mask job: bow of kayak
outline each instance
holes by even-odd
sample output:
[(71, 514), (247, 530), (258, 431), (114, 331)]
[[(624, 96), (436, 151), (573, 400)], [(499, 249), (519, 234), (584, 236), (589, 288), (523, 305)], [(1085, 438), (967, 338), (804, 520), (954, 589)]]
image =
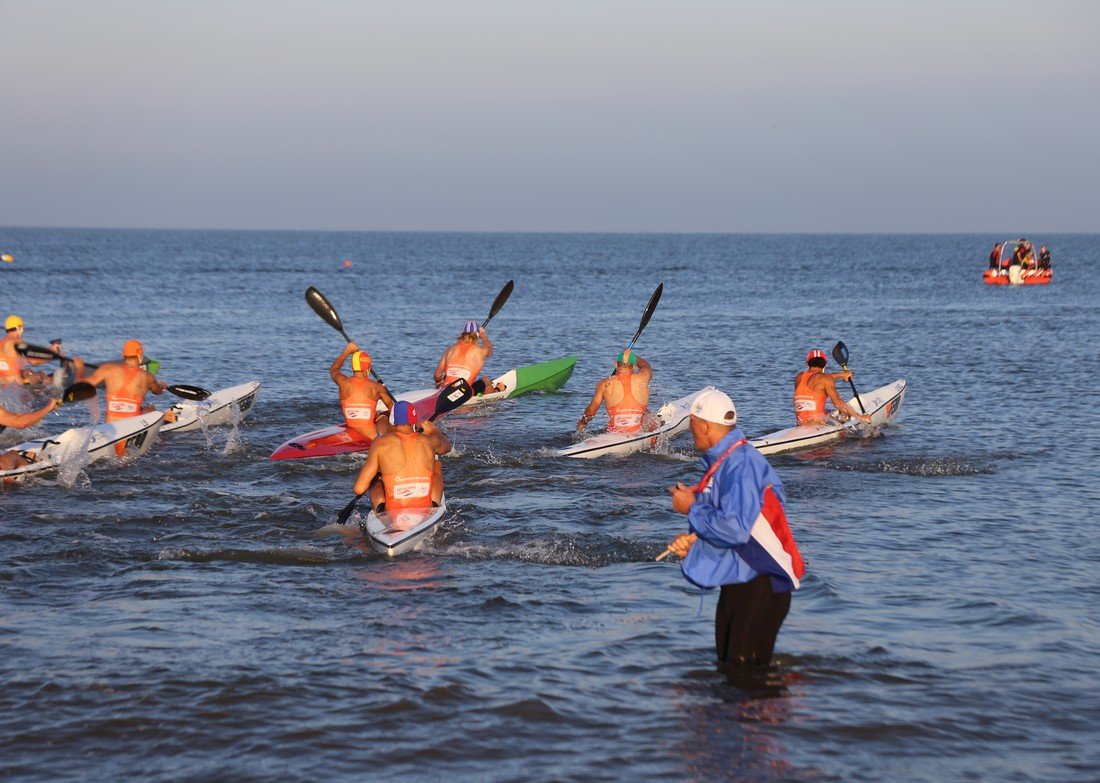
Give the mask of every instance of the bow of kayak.
[(229, 424), (239, 420), (252, 408), (260, 386), (259, 382), (253, 381), (215, 391), (206, 399), (200, 402), (180, 401), (168, 409), (176, 413), (176, 421), (164, 423), (161, 433), (187, 432), (205, 427)]

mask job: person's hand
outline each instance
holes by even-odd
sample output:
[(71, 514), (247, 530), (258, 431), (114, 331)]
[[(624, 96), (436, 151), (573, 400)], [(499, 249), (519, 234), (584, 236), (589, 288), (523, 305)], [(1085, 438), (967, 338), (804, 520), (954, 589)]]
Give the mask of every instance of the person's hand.
[(873, 418), (869, 415), (857, 414), (855, 417), (861, 422), (865, 424), (870, 424)]
[(345, 349), (345, 353), (350, 354), (360, 349), (355, 342), (348, 342), (348, 343)]
[(686, 486), (682, 483), (678, 483), (675, 487), (670, 487), (668, 490), (672, 496), (673, 509), (678, 513), (687, 514), (695, 501), (695, 493), (692, 488)]
[(61, 406), (62, 402), (60, 398), (51, 398), (47, 404), (47, 413), (54, 410)]
[(852, 372), (849, 370), (843, 370), (836, 373), (836, 377), (841, 380), (851, 380), (852, 376)]
[(693, 533), (684, 533), (676, 536), (667, 547), (674, 554), (682, 559), (686, 557), (692, 545), (697, 539), (697, 535)]
[(418, 423), (422, 432), (429, 435), (433, 434), (439, 431), (437, 426), (431, 420), (427, 420)]

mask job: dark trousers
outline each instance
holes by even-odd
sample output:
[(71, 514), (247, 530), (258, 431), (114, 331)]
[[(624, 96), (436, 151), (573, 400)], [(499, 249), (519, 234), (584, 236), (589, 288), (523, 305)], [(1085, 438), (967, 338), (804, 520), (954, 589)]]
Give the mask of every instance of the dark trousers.
[(766, 664), (770, 661), (779, 629), (789, 610), (791, 601), (791, 592), (774, 593), (772, 589), (770, 576), (759, 576), (747, 583), (722, 586), (715, 617), (715, 635), (717, 656), (722, 661), (734, 664)]

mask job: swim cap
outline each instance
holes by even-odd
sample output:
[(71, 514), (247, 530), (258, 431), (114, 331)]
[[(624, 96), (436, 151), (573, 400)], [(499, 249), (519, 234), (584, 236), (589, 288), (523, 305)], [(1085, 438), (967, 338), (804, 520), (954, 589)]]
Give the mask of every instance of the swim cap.
[(827, 361), (826, 355), (823, 351), (816, 349), (810, 351), (807, 355), (806, 359), (807, 363), (814, 359), (819, 359)]
[(351, 356), (351, 362), (353, 371), (358, 371), (369, 372), (372, 362), (370, 355), (363, 351), (354, 351)]
[(476, 334), (481, 330), (477, 322), (471, 321), (467, 321), (463, 329), (463, 334), (469, 333)]
[(619, 354), (616, 361), (620, 364), (628, 364), (632, 366), (637, 366), (637, 356), (635, 352), (629, 349), (627, 349)]
[(737, 418), (736, 409), (732, 400), (729, 396), (712, 386), (698, 393), (693, 400), (689, 410), (690, 414), (704, 420), (714, 423), (729, 426), (735, 426)]
[(18, 315), (9, 315), (5, 322), (5, 330), (9, 331), (23, 326), (24, 324), (23, 320)]
[(143, 353), (143, 346), (138, 340), (128, 340), (124, 345), (122, 349), (122, 355), (125, 357), (140, 357)]
[(395, 425), (415, 425), (418, 421), (416, 410), (410, 402), (404, 401), (399, 401), (395, 403), (392, 414), (392, 423)]

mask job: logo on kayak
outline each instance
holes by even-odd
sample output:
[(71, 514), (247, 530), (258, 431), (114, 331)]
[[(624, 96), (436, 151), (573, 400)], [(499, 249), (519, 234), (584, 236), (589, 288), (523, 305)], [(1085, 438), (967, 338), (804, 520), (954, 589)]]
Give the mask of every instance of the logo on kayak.
[(463, 389), (460, 388), (453, 391), (447, 395), (447, 399), (451, 402), (454, 402), (460, 399), (464, 396), (465, 392)]

